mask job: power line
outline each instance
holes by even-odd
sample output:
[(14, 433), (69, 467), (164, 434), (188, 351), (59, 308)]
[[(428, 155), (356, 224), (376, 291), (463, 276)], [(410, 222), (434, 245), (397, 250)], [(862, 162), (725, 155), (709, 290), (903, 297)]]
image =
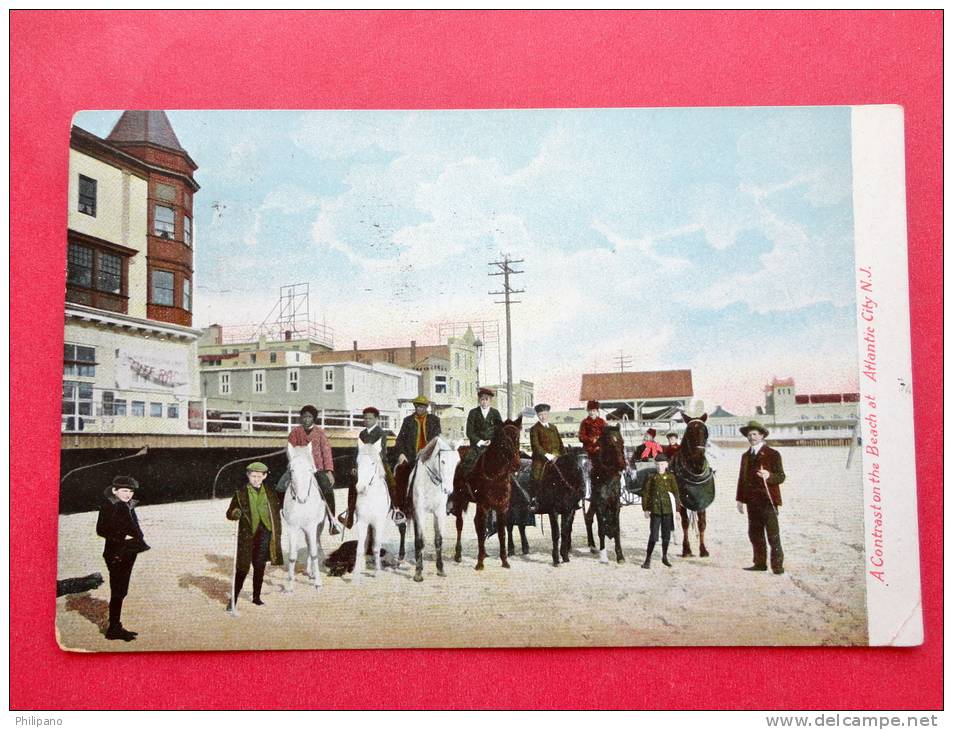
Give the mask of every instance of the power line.
[(511, 335), (511, 304), (517, 304), (521, 301), (511, 299), (511, 295), (523, 293), (526, 291), (513, 289), (510, 285), (510, 276), (525, 273), (511, 268), (511, 264), (523, 263), (524, 260), (512, 260), (507, 253), (501, 261), (492, 261), (487, 265), (497, 267), (498, 271), (491, 271), (488, 276), (504, 276), (503, 291), (490, 291), (489, 295), (504, 295), (504, 300), (494, 302), (505, 305), (506, 333), (506, 372), (507, 406), (506, 418), (511, 420), (512, 408), (512, 358)]
[(622, 350), (620, 350), (618, 355), (613, 358), (618, 367), (620, 372), (624, 373), (626, 370), (626, 368), (632, 368), (632, 357), (624, 354)]

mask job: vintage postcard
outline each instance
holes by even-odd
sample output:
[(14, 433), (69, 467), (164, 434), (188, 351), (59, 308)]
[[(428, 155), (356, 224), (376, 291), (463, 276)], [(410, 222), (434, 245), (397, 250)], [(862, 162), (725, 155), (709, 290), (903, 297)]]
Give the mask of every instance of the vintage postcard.
[(70, 128), (56, 631), (61, 648), (78, 652), (403, 647), (752, 645), (914, 645), (922, 642), (909, 335), (902, 108), (844, 107), (398, 111), (93, 111), (77, 113)]

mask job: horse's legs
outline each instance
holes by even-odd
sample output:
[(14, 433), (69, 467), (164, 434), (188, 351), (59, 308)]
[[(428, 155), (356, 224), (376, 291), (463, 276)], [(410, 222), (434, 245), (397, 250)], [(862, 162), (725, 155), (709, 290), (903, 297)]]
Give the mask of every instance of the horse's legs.
[(312, 579), (313, 584), (316, 588), (321, 587), (322, 581), (320, 573), (319, 558), (319, 532), (321, 528), (321, 523), (316, 523), (310, 531), (305, 533), (309, 556), (308, 561), (308, 574)]
[(590, 500), (588, 510), (583, 503), (583, 514), (586, 527), (588, 543), (591, 553), (597, 553), (593, 530), (593, 521), (596, 511), (594, 501)]
[(513, 538), (513, 525), (508, 523), (507, 526), (507, 530), (508, 548), (509, 554), (515, 554), (515, 546)]
[(366, 566), (366, 559), (365, 548), (368, 526), (368, 524), (361, 519), (357, 519), (356, 523), (357, 539), (355, 549), (355, 561), (352, 576), (352, 581), (357, 582), (361, 579), (361, 574)]
[(460, 563), (462, 556), (461, 536), (463, 527), (463, 514), (462, 507), (455, 502), (454, 503), (454, 509), (457, 535), (454, 556), (454, 561)]
[(521, 542), (521, 551), (523, 555), (529, 554), (530, 550), (529, 544), (526, 535), (526, 530), (525, 525), (519, 525), (519, 530)]
[(626, 562), (621, 545), (620, 515), (621, 505), (616, 507), (614, 536), (615, 544), (615, 551), (617, 563), (621, 564)]
[(683, 532), (682, 557), (693, 556), (689, 539), (689, 526), (690, 522), (688, 512), (685, 508), (679, 508), (678, 510)]
[(398, 561), (403, 561), (405, 557), (405, 546), (406, 526), (406, 522), (398, 526), (399, 533), (400, 537), (398, 557)]
[(552, 552), (553, 566), (558, 567), (560, 562), (559, 557), (559, 542), (560, 534), (558, 524), (558, 516), (554, 508), (553, 511), (549, 513), (549, 520), (551, 529), (553, 546)]
[(605, 521), (603, 513), (603, 510), (596, 509), (596, 515), (595, 515), (597, 524), (599, 541), (599, 563), (608, 563), (608, 560), (605, 543)]
[(289, 530), (289, 544), (288, 567), (288, 581), (287, 592), (294, 592), (294, 577), (298, 546), (298, 528), (292, 526)]
[(384, 519), (379, 519), (374, 527), (372, 544), (374, 560), (374, 566), (375, 574), (380, 572), (382, 568), (381, 561), (381, 537), (384, 526)]
[(438, 509), (434, 514), (434, 529), (435, 533), (434, 537), (436, 558), (437, 575), (441, 577), (445, 576), (442, 551), (442, 544), (443, 540), (442, 535), (445, 523), (446, 513), (446, 509)]
[(704, 542), (704, 535), (707, 522), (705, 510), (702, 510), (697, 513), (697, 523), (699, 534), (699, 553), (700, 557), (708, 557), (709, 553)]
[(574, 521), (575, 509), (567, 513), (563, 513), (561, 519), (561, 548), (560, 552), (562, 562), (570, 562), (570, 556), (572, 526)]
[(424, 518), (419, 508), (415, 507), (413, 520), (414, 532), (414, 544), (416, 567), (414, 578), (415, 582), (423, 582), (423, 549), (424, 543), (422, 530)]
[[(474, 523), (478, 538), (478, 558), (475, 570), (484, 570), (484, 560), (486, 556), (485, 547), (485, 538), (486, 532), (485, 528), (486, 522), (486, 516), (485, 511), (482, 505), (476, 504)], [(462, 520), (458, 520), (458, 541), (460, 532), (460, 524)]]
[(503, 568), (510, 568), (507, 558), (506, 539), (506, 525), (509, 523), (508, 510), (498, 510), (498, 519), (497, 530), (500, 546), (500, 557)]

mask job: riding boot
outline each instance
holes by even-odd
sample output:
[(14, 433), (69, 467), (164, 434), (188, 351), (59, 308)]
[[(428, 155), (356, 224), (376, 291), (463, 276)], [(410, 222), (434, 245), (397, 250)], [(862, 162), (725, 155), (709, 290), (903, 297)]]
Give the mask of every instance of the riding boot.
[(233, 593), (232, 607), (237, 603), (237, 599), (240, 593), (247, 575), (247, 571), (236, 571), (235, 578), (234, 595)]
[(264, 577), (264, 565), (259, 569), (255, 569), (253, 573), (253, 604), (258, 605), (264, 605), (264, 602), (262, 601), (260, 596)]
[(646, 551), (646, 557), (641, 567), (645, 569), (649, 569), (651, 565), (651, 557), (654, 550), (655, 541), (650, 541), (647, 546)]

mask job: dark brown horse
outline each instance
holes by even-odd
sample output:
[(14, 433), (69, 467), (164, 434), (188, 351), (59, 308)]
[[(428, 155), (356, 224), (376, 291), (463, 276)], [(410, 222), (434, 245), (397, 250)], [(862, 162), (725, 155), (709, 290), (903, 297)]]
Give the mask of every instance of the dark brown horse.
[[(605, 544), (606, 537), (614, 539), (617, 563), (626, 562), (621, 547), (619, 520), (621, 505), (621, 475), (626, 467), (624, 441), (618, 426), (607, 426), (598, 443), (599, 449), (591, 460), (591, 503), (594, 508), (598, 529), (600, 562), (608, 562)], [(590, 545), (593, 543), (590, 529)]]
[(671, 460), (670, 468), (678, 483), (682, 504), (678, 509), (683, 531), (683, 543), (682, 556), (693, 556), (689, 539), (690, 509), (697, 515), (697, 527), (699, 535), (699, 557), (708, 557), (709, 553), (703, 540), (707, 522), (705, 509), (714, 497), (714, 476), (706, 458), (706, 449), (709, 433), (706, 423), (708, 413), (696, 418), (682, 414), (682, 419), (687, 425), (681, 444)]
[(490, 443), (478, 457), (467, 475), (463, 473), (462, 465), (458, 465), (454, 477), (454, 484), (452, 496), (453, 512), (456, 518), (457, 538), (454, 560), (459, 563), (462, 557), (461, 536), (463, 525), (463, 515), (470, 501), (476, 503), (474, 522), (479, 544), (478, 560), (476, 570), (484, 569), (487, 512), (496, 511), (501, 563), (504, 568), (509, 568), (506, 546), (506, 525), (511, 493), (511, 475), (520, 469), (520, 436), (522, 428), (522, 415), (514, 421), (505, 420), (501, 427), (497, 429)]

